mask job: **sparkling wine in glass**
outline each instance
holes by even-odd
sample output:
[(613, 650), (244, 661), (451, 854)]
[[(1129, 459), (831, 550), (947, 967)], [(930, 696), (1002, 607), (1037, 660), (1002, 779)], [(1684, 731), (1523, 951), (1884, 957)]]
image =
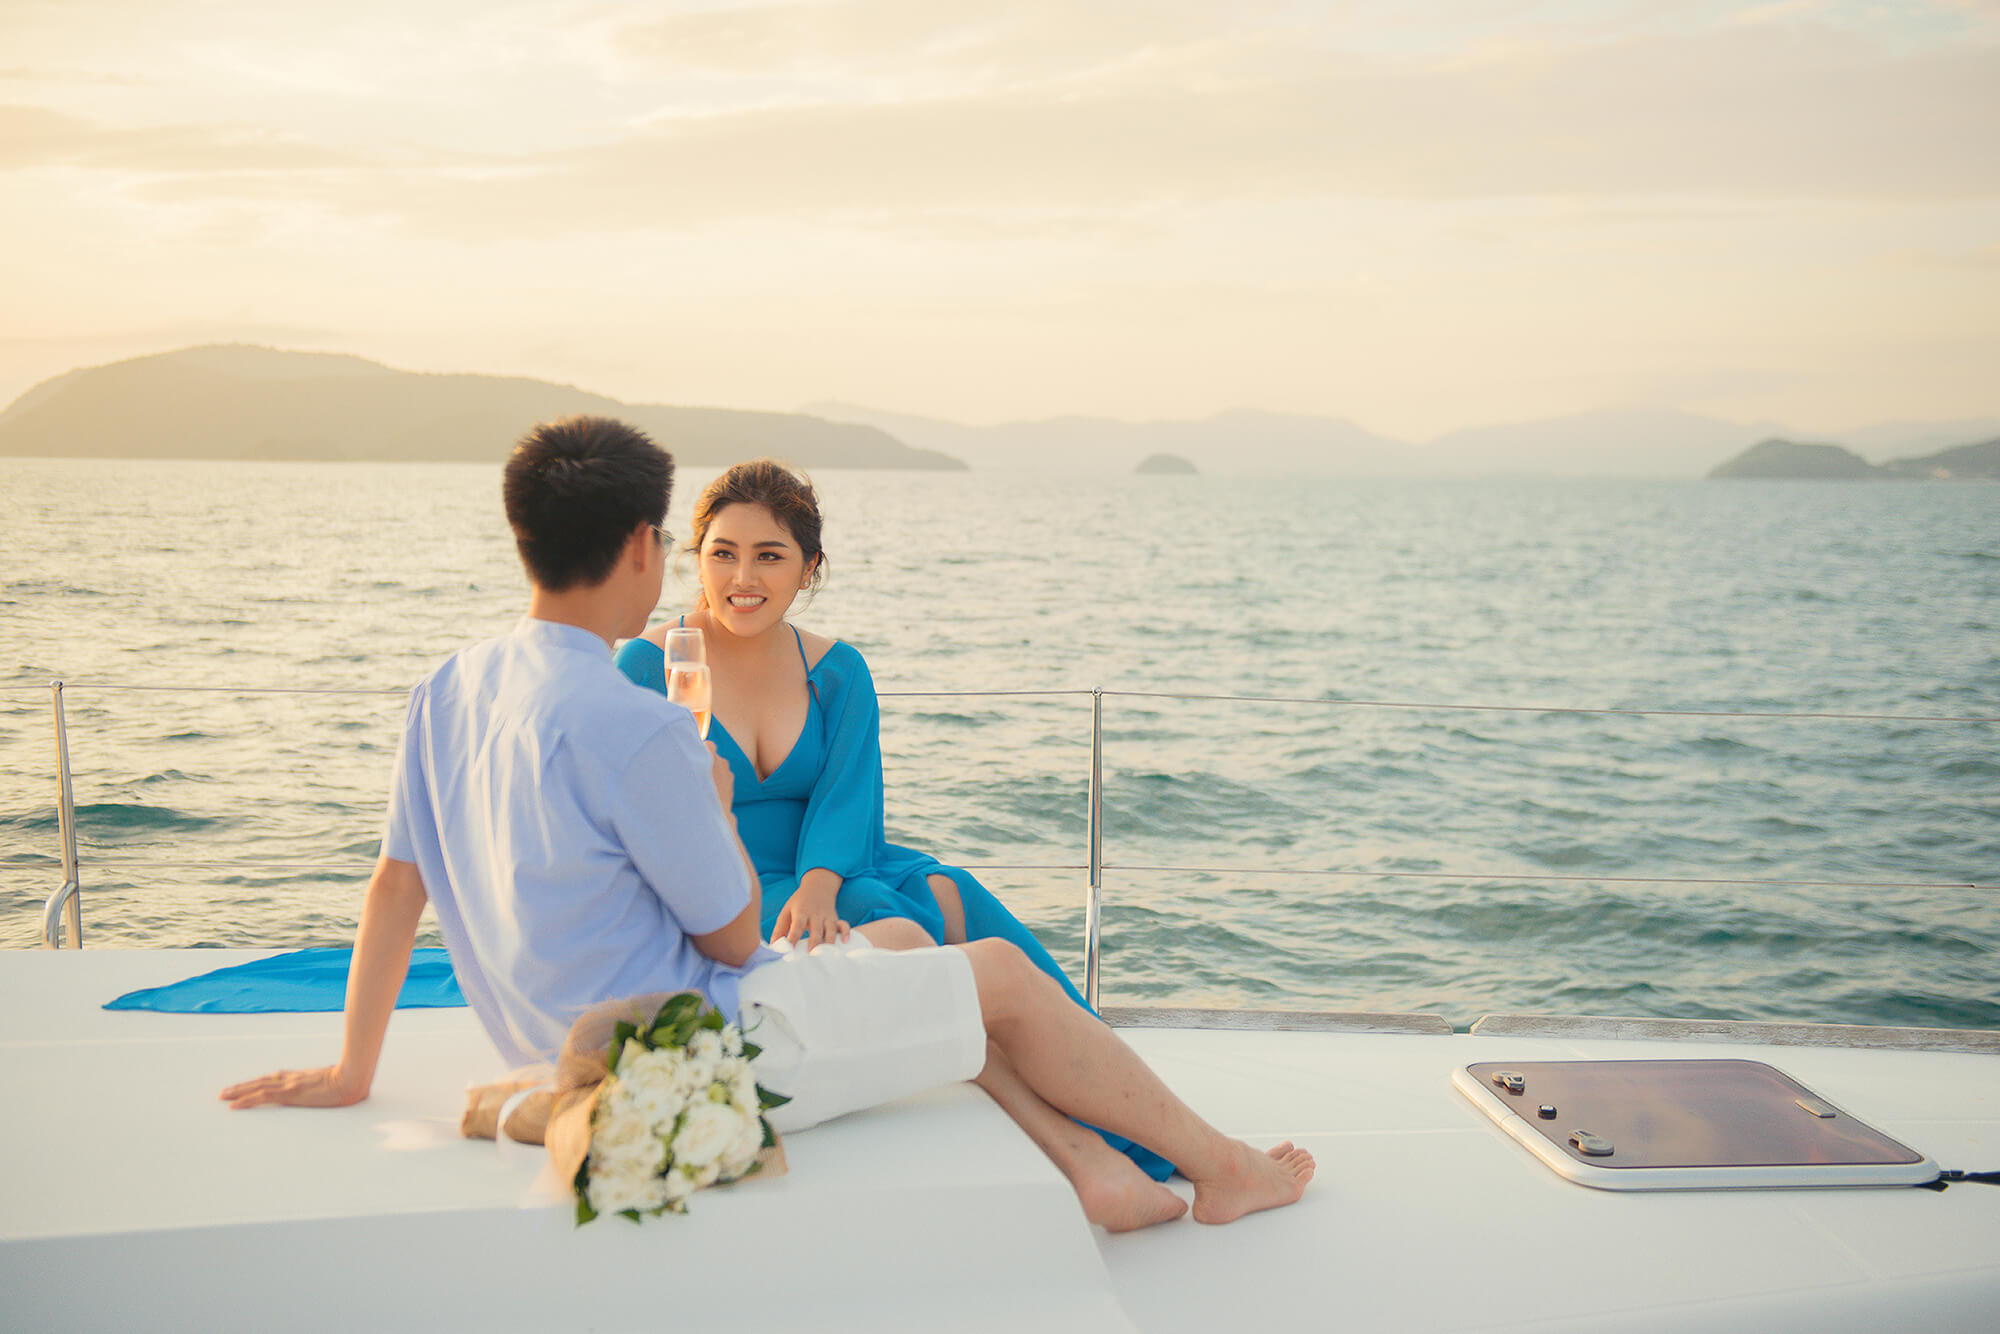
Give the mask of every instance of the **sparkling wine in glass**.
[(705, 740), (709, 732), (711, 713), (710, 675), (706, 659), (704, 636), (699, 628), (682, 626), (669, 629), (665, 641), (668, 700), (687, 708), (694, 717), (700, 734)]

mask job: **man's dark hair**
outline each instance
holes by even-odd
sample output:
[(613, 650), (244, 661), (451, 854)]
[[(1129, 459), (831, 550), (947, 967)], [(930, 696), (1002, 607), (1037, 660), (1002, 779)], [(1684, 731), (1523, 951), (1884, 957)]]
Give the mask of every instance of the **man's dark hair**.
[(503, 474), (503, 500), (523, 564), (535, 585), (552, 593), (600, 583), (609, 575), (632, 532), (639, 524), (663, 524), (670, 501), (674, 467), (672, 457), (638, 429), (609, 418), (578, 415), (536, 425), (515, 446)]

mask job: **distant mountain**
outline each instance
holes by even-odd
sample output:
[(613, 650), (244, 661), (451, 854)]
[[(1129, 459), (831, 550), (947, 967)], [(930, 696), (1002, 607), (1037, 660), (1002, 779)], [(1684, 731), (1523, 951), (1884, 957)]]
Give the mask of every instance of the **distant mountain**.
[(1461, 429), (1433, 439), (1423, 452), (1430, 476), (1537, 476), (1697, 478), (1750, 443), (1777, 430), (1768, 424), (1747, 424), (1673, 410), (1611, 409), (1520, 423)]
[(1375, 434), (1345, 420), (1235, 410), (1201, 420), (1138, 423), (1076, 416), (979, 427), (837, 403), (818, 403), (802, 410), (827, 418), (873, 425), (910, 443), (963, 458), (976, 469), (1130, 473), (1150, 454), (1171, 453), (1189, 460), (1204, 474), (1379, 476), (1413, 475), (1408, 459), (1416, 451), (1406, 443)]
[(404, 372), (356, 357), (218, 344), (72, 371), (33, 387), (0, 414), (0, 456), (303, 460), (496, 461), (535, 422), (580, 411), (615, 416), (646, 430), (683, 464), (717, 466), (766, 454), (809, 468), (964, 469), (963, 461), (926, 449), (914, 449), (875, 427), (792, 414), (626, 403), (569, 386), (525, 378)]
[(1190, 460), (1175, 454), (1157, 453), (1146, 456), (1134, 469), (1138, 475), (1195, 475), (1199, 470)]
[(1453, 431), (1421, 446), (1372, 433), (1344, 419), (1276, 415), (1239, 409), (1198, 421), (1136, 423), (1077, 417), (979, 427), (825, 402), (804, 410), (829, 418), (872, 424), (909, 442), (964, 458), (974, 467), (1130, 473), (1150, 453), (1172, 453), (1191, 460), (1205, 475), (1251, 474), (1350, 477), (1465, 478), (1520, 476), (1695, 478), (1773, 428), (1672, 411), (1614, 410)]
[(1884, 470), (1898, 476), (1937, 480), (1953, 480), (2000, 481), (2000, 436), (1985, 441), (1956, 447), (1915, 458), (1895, 460), (1883, 465)]
[(1781, 439), (1764, 440), (1711, 471), (1709, 477), (1721, 479), (1771, 478), (1865, 480), (2000, 481), (2000, 437), (1983, 442), (1954, 447), (1919, 457), (1894, 460), (1881, 465), (1871, 464), (1850, 450), (1839, 445), (1802, 443)]
[(1845, 431), (1817, 434), (1823, 439), (1846, 446), (1873, 462), (1915, 455), (1968, 441), (1985, 440), (2000, 436), (2000, 416), (1943, 421), (1896, 421)]

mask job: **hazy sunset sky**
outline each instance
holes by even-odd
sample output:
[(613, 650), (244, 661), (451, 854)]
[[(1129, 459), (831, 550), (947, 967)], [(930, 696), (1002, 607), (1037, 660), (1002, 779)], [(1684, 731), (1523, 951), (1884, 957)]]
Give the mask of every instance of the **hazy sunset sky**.
[(354, 352), (404, 368), (539, 375), (634, 400), (783, 409), (826, 398), (976, 422), (1074, 413), (1190, 418), (1237, 406), (1340, 416), (1400, 436), (1607, 406), (1658, 405), (1827, 432), (1880, 420), (2000, 414), (2000, 0), (1547, 2), (1402, 0), (1340, 4), (908, 0), (781, 4), (0, 0), (0, 403), (63, 369), (205, 341)]

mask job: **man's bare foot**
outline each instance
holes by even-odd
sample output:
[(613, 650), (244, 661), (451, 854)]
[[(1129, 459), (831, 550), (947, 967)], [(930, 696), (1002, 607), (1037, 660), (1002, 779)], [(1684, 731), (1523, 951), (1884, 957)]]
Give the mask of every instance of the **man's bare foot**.
[(1207, 1224), (1225, 1224), (1252, 1212), (1288, 1205), (1299, 1200), (1315, 1171), (1315, 1163), (1310, 1153), (1287, 1141), (1263, 1153), (1237, 1141), (1236, 1161), (1223, 1176), (1210, 1181), (1195, 1180), (1194, 1220)]
[(1073, 1163), (1070, 1178), (1089, 1221), (1115, 1233), (1128, 1231), (1176, 1220), (1188, 1211), (1188, 1203), (1166, 1185), (1153, 1180), (1130, 1159), (1111, 1149), (1092, 1133), (1085, 1132), (1096, 1146)]

